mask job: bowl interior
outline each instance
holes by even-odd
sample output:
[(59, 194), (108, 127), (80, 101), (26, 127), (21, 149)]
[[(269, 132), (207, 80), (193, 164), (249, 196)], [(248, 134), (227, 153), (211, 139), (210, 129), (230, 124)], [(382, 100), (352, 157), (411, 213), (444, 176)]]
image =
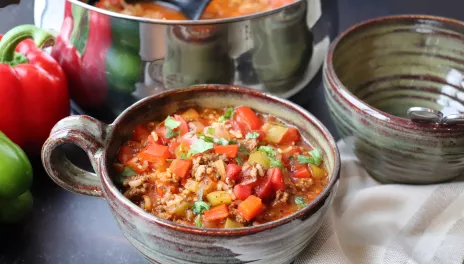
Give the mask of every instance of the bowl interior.
[[(241, 88), (219, 85), (207, 85), (169, 91), (156, 96), (143, 99), (122, 114), (115, 122), (114, 132), (108, 143), (105, 161), (110, 177), (117, 175), (111, 165), (114, 161), (121, 145), (130, 138), (135, 125), (156, 120), (163, 120), (166, 116), (190, 107), (209, 107), (218, 108), (239, 106), (244, 105), (252, 108), (257, 111), (275, 116), (298, 127), (303, 137), (314, 147), (318, 147), (322, 150), (324, 162), (330, 177), (328, 185), (324, 191), (304, 209), (283, 219), (293, 218), (297, 213), (303, 215), (316, 205), (319, 201), (327, 196), (335, 183), (338, 179), (340, 166), (339, 155), (334, 139), (323, 125), (314, 117), (301, 108), (285, 100), (250, 89)], [(278, 223), (281, 219), (267, 224)]]
[(386, 113), (399, 117), (406, 117), (407, 109), (412, 106), (427, 107), (442, 111), (445, 115), (464, 112), (464, 24), (456, 21), (438, 18), (428, 17), (402, 16), (404, 17), (382, 18), (359, 25), (348, 31), (338, 42), (334, 43), (333, 58), (333, 69), (341, 82), (348, 91), (363, 102)]

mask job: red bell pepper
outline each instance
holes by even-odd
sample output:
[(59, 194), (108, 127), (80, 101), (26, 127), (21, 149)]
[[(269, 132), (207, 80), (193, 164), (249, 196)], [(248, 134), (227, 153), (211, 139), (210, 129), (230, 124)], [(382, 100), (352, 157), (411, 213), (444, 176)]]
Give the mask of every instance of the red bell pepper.
[[(109, 16), (96, 12), (90, 11), (90, 21), (83, 23), (78, 23), (84, 18), (83, 13), (86, 9), (77, 6), (73, 15), (71, 2), (66, 1), (65, 6), (65, 15), (61, 30), (51, 54), (59, 63), (67, 75), (69, 88), (72, 99), (80, 106), (86, 109), (96, 108), (101, 106), (105, 103), (108, 92), (106, 74), (106, 53), (111, 44), (111, 35), (110, 20)], [(89, 25), (88, 32), (88, 36), (81, 35), (81, 31), (76, 29), (86, 24)], [(77, 40), (84, 41), (87, 36), (84, 49), (78, 50), (75, 44)], [(92, 79), (87, 77), (92, 75)]]
[[(0, 100), (1, 109), (0, 114), (0, 129), (13, 141), (30, 154), (34, 155), (39, 153), (53, 126), (60, 120), (69, 115), (70, 111), (69, 97), (66, 76), (59, 64), (50, 56), (43, 52), (42, 48), (54, 42), (54, 36), (32, 25), (23, 25), (14, 28), (8, 32), (4, 36), (0, 36), (0, 89), (1, 93)], [(31, 38), (35, 41), (25, 39)]]

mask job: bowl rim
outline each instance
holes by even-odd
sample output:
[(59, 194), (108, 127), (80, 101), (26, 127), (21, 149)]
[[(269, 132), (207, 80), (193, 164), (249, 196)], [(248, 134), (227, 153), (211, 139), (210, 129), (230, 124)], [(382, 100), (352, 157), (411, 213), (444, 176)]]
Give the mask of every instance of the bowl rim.
[(400, 117), (387, 113), (366, 103), (353, 94), (341, 81), (336, 74), (333, 64), (334, 53), (337, 48), (339, 43), (345, 39), (349, 35), (357, 32), (374, 25), (396, 21), (415, 21), (426, 20), (445, 24), (449, 24), (464, 28), (464, 21), (438, 16), (413, 14), (401, 15), (383, 16), (363, 21), (352, 26), (343, 31), (339, 36), (334, 39), (330, 46), (324, 62), (323, 74), (326, 76), (331, 90), (337, 93), (341, 99), (342, 99), (358, 112), (367, 115), (390, 128), (403, 130), (408, 129), (420, 132), (426, 132), (439, 133), (450, 132), (450, 128), (463, 127), (459, 125), (439, 124), (416, 123), (407, 118)]
[(244, 21), (262, 17), (274, 14), (279, 12), (285, 9), (301, 4), (306, 4), (304, 0), (295, 0), (295, 2), (273, 9), (262, 12), (236, 17), (215, 19), (201, 20), (170, 20), (147, 18), (128, 15), (123, 14), (107, 10), (90, 5), (79, 0), (64, 0), (71, 3), (71, 4), (80, 6), (88, 10), (96, 12), (113, 17), (116, 17), (122, 19), (140, 22), (153, 24), (170, 25), (178, 25), (182, 26), (193, 25), (204, 25), (223, 24), (227, 23)]
[(303, 108), (289, 101), (254, 89), (237, 86), (216, 84), (211, 85), (197, 85), (179, 89), (171, 90), (152, 96), (143, 99), (137, 102), (128, 108), (116, 118), (114, 122), (109, 126), (112, 130), (106, 142), (111, 142), (122, 119), (133, 114), (136, 109), (141, 106), (175, 94), (190, 93), (198, 91), (205, 92), (217, 92), (243, 94), (254, 98), (268, 100), (281, 105), (292, 110), (303, 117), (306, 121), (312, 123), (324, 137), (331, 150), (334, 160), (333, 170), (330, 174), (330, 178), (329, 182), (322, 192), (312, 201), (303, 208), (285, 217), (266, 223), (255, 226), (232, 229), (216, 228), (201, 228), (180, 224), (158, 217), (147, 212), (142, 209), (125, 197), (115, 185), (109, 174), (107, 160), (107, 152), (108, 146), (105, 146), (105, 150), (101, 156), (99, 162), (101, 165), (100, 173), (102, 182), (112, 197), (122, 203), (125, 208), (142, 218), (147, 222), (171, 229), (192, 234), (211, 236), (239, 236), (248, 235), (271, 229), (285, 224), (289, 222), (308, 215), (312, 216), (315, 213), (320, 210), (321, 203), (328, 201), (330, 195), (333, 195), (336, 190), (336, 183), (339, 181), (341, 165), (340, 154), (335, 140), (326, 127), (315, 117)]

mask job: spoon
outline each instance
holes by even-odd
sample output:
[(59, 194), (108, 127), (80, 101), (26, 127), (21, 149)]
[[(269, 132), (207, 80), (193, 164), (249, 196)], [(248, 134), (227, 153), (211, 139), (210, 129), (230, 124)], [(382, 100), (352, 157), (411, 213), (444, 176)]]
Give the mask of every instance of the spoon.
[(412, 107), (408, 109), (407, 114), (412, 121), (418, 123), (427, 123), (431, 124), (435, 123), (440, 124), (464, 124), (464, 114), (454, 114), (443, 116), (443, 112), (429, 108), (423, 107)]
[[(176, 7), (188, 18), (192, 20), (198, 20), (201, 16), (211, 0), (126, 0), (127, 3), (144, 2), (148, 2), (157, 3), (161, 2), (169, 4)], [(99, 0), (89, 0), (88, 4), (93, 5)]]

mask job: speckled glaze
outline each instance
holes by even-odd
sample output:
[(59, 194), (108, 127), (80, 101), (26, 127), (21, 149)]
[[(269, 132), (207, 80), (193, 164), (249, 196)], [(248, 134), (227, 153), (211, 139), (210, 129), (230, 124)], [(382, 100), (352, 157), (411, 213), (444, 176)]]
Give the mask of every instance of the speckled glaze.
[[(56, 125), (42, 150), (42, 160), (47, 172), (54, 181), (65, 189), (83, 194), (105, 197), (122, 231), (129, 241), (152, 263), (174, 264), (189, 263), (246, 263), (279, 264), (290, 263), (308, 244), (323, 222), (336, 192), (340, 170), (340, 162), (339, 153), (334, 140), (327, 130), (317, 119), (300, 107), (289, 102), (254, 90), (228, 86), (208, 85), (170, 91), (144, 99), (126, 110), (111, 125), (107, 125), (87, 116), (75, 116), (64, 119)], [(285, 218), (258, 226), (235, 229), (212, 229), (183, 226), (170, 221), (158, 218), (144, 211), (124, 197), (115, 185), (111, 176), (116, 174), (113, 170), (112, 164), (119, 148), (130, 136), (136, 124), (163, 118), (179, 109), (195, 106), (212, 107), (238, 106), (246, 105), (259, 111), (273, 115), (295, 124), (310, 143), (322, 149), (330, 176), (329, 184), (319, 197), (303, 209)], [(79, 169), (66, 160), (59, 146), (65, 143), (74, 143), (86, 150), (98, 176)]]
[(427, 16), (395, 16), (380, 18), (362, 23), (349, 29), (336, 39), (332, 45), (325, 62), (323, 73), (326, 100), (334, 120), (341, 134), (346, 138), (354, 140), (355, 152), (367, 170), (373, 177), (382, 182), (389, 182), (423, 184), (447, 181), (464, 174), (464, 125), (416, 124), (407, 119), (407, 109), (412, 106), (427, 107), (442, 111), (445, 115), (464, 112), (464, 23), (444, 18)]

